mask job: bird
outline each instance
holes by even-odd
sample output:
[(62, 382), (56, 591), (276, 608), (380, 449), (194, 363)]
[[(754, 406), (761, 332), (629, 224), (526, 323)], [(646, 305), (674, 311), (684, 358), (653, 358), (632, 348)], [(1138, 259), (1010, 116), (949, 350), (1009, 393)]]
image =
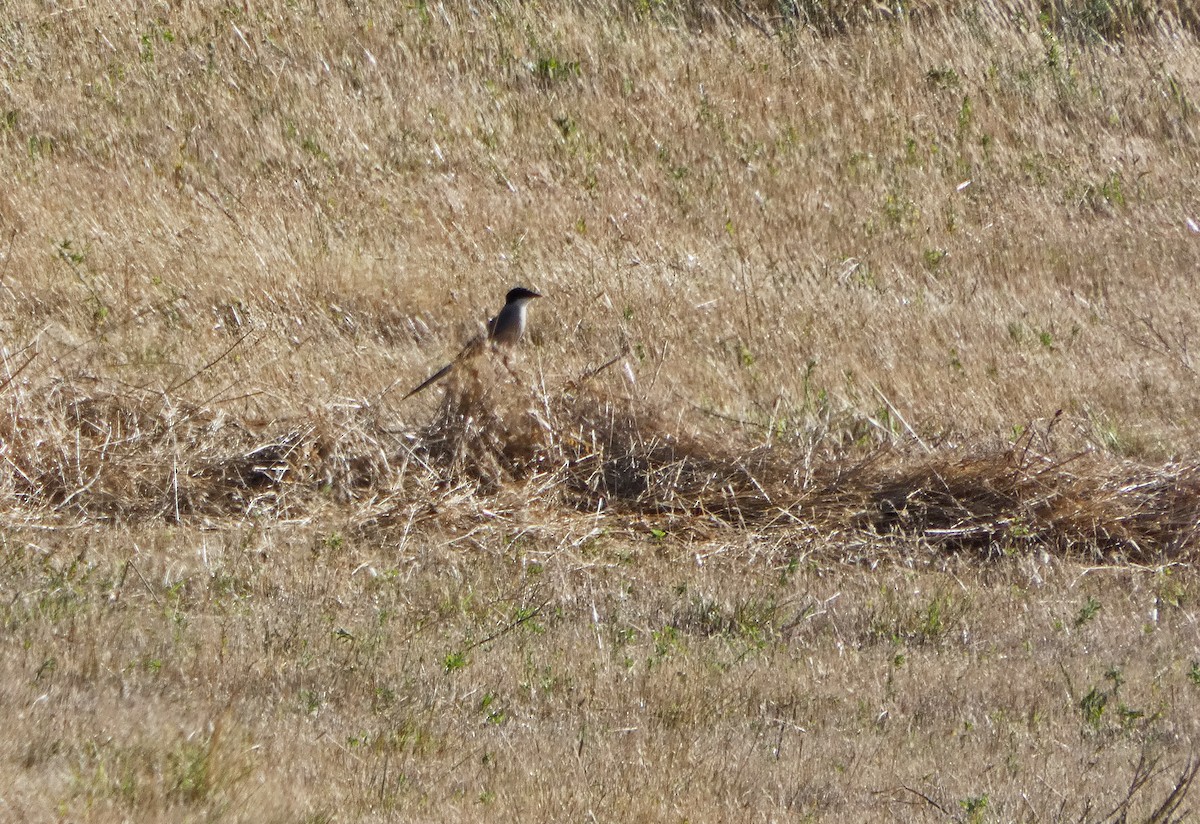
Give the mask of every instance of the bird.
[(527, 323), (527, 306), (532, 299), (543, 297), (538, 293), (519, 285), (507, 291), (504, 305), (498, 313), (486, 323), (486, 334), (478, 335), (470, 340), (455, 359), (437, 371), (405, 395), (403, 401), (417, 394), (447, 375), (464, 359), (480, 354), (488, 343), (497, 349), (514, 347), (523, 336)]

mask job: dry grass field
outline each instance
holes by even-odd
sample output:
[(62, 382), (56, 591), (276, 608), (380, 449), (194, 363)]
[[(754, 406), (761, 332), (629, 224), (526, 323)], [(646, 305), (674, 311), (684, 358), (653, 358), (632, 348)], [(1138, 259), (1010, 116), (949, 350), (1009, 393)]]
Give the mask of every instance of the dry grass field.
[[(857, 0), (407, 3), (380, 9), (356, 2), (93, 3), (16, 0), (0, 4), (0, 673), (0, 822), (747, 821), (1170, 822), (1200, 817), (1200, 581), (1193, 567), (1200, 544), (1200, 15), (1183, 0), (917, 0), (884, 6)], [(509, 365), (487, 356), (404, 403), (403, 394), (455, 353), (515, 283), (538, 289), (529, 336)]]

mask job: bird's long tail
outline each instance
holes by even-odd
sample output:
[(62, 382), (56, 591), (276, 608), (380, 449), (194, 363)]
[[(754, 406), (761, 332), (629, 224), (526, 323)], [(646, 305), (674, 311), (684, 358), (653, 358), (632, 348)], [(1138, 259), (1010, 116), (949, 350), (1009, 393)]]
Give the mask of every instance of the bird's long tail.
[(433, 374), (420, 384), (408, 392), (401, 401), (405, 400), (419, 393), (442, 378), (450, 372), (454, 366), (453, 362), (446, 365)]

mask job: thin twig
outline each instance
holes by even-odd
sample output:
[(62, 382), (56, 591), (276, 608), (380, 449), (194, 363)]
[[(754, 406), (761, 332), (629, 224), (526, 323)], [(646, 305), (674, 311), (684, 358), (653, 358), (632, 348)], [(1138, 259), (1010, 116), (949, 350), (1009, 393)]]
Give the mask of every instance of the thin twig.
[(25, 362), (6, 378), (0, 385), (0, 391), (2, 391), (10, 385), (32, 361), (36, 358), (39, 353), (35, 351), (27, 358)]
[(951, 812), (924, 793), (914, 788), (902, 784), (901, 788), (917, 796), (947, 816), (952, 816)]
[(919, 445), (924, 449), (926, 453), (933, 453), (931, 447), (922, 439), (908, 422), (898, 409), (874, 382), (871, 382), (870, 386), (887, 407), (890, 412), (904, 427)]
[(190, 382), (225, 358), (239, 346), (252, 334), (253, 330), (251, 329), (242, 334), (239, 338), (219, 355), (210, 361), (186, 378), (176, 382), (166, 389), (167, 394), (173, 393), (185, 385)]
[(599, 366), (587, 371), (577, 378), (567, 383), (566, 388), (573, 389), (614, 365), (629, 354), (629, 350), (626, 349)]
[(156, 605), (161, 606), (161, 601), (151, 587), (147, 580), (143, 575), (138, 567), (133, 563), (132, 559), (129, 559), (128, 564), (134, 571), (142, 582), (151, 598), (152, 598)]
[(510, 632), (516, 628), (537, 616), (553, 598), (547, 598), (540, 604), (531, 611), (484, 638), (465, 647), (460, 651), (464, 654), (482, 645), (490, 642)]

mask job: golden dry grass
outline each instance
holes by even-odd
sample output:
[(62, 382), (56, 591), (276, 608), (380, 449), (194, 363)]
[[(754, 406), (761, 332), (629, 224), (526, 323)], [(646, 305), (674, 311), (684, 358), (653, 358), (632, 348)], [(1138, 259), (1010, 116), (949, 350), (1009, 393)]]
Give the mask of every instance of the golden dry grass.
[[(1187, 4), (1013, 2), (912, 3), (901, 17), (868, 3), (424, 4), (382, 10), (286, 3), (185, 7), (8, 3), (0, 27), (0, 309), (5, 341), (0, 423), (3, 615), (0, 817), (18, 820), (762, 820), (1167, 821), (1186, 816), (1197, 758), (1200, 676), (1192, 564), (1200, 529), (1196, 274), (1200, 269), (1197, 15)], [(486, 358), (452, 382), (401, 405), (399, 397), (454, 352), (514, 282), (538, 288), (530, 338), (511, 370)]]

